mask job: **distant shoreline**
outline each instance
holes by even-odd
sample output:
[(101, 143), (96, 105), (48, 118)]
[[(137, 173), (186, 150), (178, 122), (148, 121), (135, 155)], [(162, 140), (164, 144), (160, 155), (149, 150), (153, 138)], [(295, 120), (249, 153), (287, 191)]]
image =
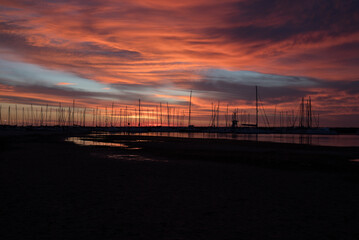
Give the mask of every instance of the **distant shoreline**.
[(330, 127), (310, 128), (288, 127), (238, 127), (234, 128), (230, 127), (182, 127), (152, 126), (136, 127), (132, 126), (128, 127), (94, 127), (72, 126), (22, 126), (0, 125), (0, 130), (6, 130), (39, 131), (71, 131), (80, 132), (97, 131), (120, 132), (140, 133), (143, 132), (187, 132), (210, 133), (225, 133), (248, 134), (305, 134), (328, 135), (359, 135), (359, 128), (347, 127), (349, 128), (339, 127)]

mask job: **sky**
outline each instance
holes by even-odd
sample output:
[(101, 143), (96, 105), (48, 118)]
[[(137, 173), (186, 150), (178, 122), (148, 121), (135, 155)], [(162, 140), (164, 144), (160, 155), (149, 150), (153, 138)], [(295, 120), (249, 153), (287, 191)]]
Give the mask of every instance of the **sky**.
[(211, 114), (212, 104), (220, 104), (222, 113), (228, 104), (230, 111), (236, 108), (254, 115), (255, 95), (255, 86), (258, 86), (262, 109), (269, 115), (279, 112), (297, 111), (302, 97), (311, 98), (313, 112), (319, 114), (321, 126), (359, 127), (359, 2), (354, 0), (308, 0), (296, 1), (274, 0), (184, 0), (178, 1), (148, 0), (0, 0), (0, 103), (51, 105), (71, 104), (74, 98), (78, 106), (92, 108), (110, 106), (113, 101), (118, 106), (135, 105), (140, 98), (145, 106), (152, 107), (167, 103), (184, 111), (188, 108), (189, 94), (193, 90), (192, 104), (194, 118), (202, 119)]

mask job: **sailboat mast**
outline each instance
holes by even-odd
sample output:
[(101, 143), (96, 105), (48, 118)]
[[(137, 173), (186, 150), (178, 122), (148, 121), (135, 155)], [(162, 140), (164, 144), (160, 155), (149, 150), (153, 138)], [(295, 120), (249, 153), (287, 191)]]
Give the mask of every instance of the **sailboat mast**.
[(73, 104), (72, 115), (72, 126), (76, 125), (75, 124), (75, 100), (73, 100)]
[(312, 125), (312, 109), (311, 102), (311, 98), (309, 95), (309, 126), (311, 129)]
[(139, 112), (138, 125), (140, 128), (141, 118), (141, 102), (139, 98)]
[(163, 119), (162, 112), (162, 103), (160, 103), (160, 126), (162, 126), (162, 117)]
[(16, 116), (15, 121), (15, 125), (18, 126), (18, 112), (17, 105), (15, 105), (15, 114)]
[(114, 102), (112, 102), (112, 106), (111, 115), (111, 121), (110, 124), (111, 122), (111, 127), (113, 127), (113, 121), (114, 107)]
[(8, 125), (12, 125), (10, 124), (10, 120), (11, 118), (10, 119), (11, 110), (9, 105), (8, 112)]
[(45, 126), (49, 125), (48, 124), (48, 104), (46, 105), (45, 116)]
[(258, 127), (258, 88), (256, 85), (256, 127)]
[(49, 125), (53, 124), (52, 123), (52, 108), (48, 109), (50, 110), (49, 116), (48, 121), (49, 119)]
[(219, 115), (220, 109), (219, 111), (220, 101), (218, 101), (217, 110), (217, 127), (219, 127)]
[(87, 126), (86, 125), (86, 109), (85, 107), (83, 114), (83, 127)]
[(189, 113), (188, 126), (192, 125), (191, 124), (191, 103), (192, 93), (192, 89), (190, 92), (190, 96), (189, 109)]
[(168, 101), (167, 104), (167, 125), (169, 128), (170, 124), (170, 110), (168, 105)]
[(228, 103), (227, 105), (226, 118), (226, 127), (228, 127), (228, 120), (229, 116), (228, 115)]

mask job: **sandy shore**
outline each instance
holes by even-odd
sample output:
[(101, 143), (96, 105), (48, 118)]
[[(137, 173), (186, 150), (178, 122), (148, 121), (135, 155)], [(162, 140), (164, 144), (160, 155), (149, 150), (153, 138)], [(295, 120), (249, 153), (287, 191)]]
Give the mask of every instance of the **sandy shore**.
[(75, 134), (20, 134), (0, 134), (0, 225), (0, 239), (7, 239), (358, 239), (359, 189), (358, 164), (347, 160), (358, 157), (358, 148), (336, 148), (267, 143), (245, 142), (225, 140), (177, 139), (125, 136), (107, 137), (101, 140), (123, 144), (129, 147), (81, 146), (62, 140)]

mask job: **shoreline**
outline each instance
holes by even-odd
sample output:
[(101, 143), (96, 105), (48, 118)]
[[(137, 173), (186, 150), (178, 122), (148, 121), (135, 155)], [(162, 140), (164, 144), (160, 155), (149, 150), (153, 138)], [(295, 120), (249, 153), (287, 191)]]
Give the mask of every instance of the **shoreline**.
[(23, 131), (51, 131), (62, 132), (66, 131), (79, 132), (97, 131), (130, 133), (167, 132), (198, 133), (224, 133), (247, 134), (292, 134), (315, 135), (359, 135), (359, 128), (355, 127), (320, 127), (316, 128), (294, 127), (244, 127), (246, 126), (238, 127), (198, 127), (192, 126), (188, 127), (164, 126), (146, 126), (142, 127), (130, 126), (129, 127), (109, 126), (88, 127), (82, 126), (27, 126), (5, 125), (0, 125), (0, 131), (8, 130)]
[(340, 170), (357, 171), (357, 164), (350, 161), (359, 158), (359, 147), (340, 147), (320, 146), (301, 144), (237, 140), (223, 139), (182, 138), (178, 137), (154, 136), (128, 135), (100, 135), (92, 134), (78, 137), (89, 141), (98, 142), (126, 144), (130, 149), (137, 149), (131, 153), (157, 158), (169, 158), (175, 160), (210, 161), (218, 161), (224, 163), (243, 163), (253, 165), (265, 165), (271, 167), (297, 168), (323, 170)]
[[(224, 163), (234, 163), (283, 168), (292, 169), (301, 169), (327, 171), (357, 171), (359, 166), (357, 159), (359, 159), (359, 147), (324, 146), (304, 144), (245, 140), (222, 139), (210, 138), (190, 138), (159, 136), (152, 136), (129, 134), (114, 135), (101, 132), (80, 131), (0, 131), (0, 142), (6, 148), (6, 138), (11, 138), (16, 142), (23, 141), (20, 139), (28, 137), (42, 141), (40, 138), (49, 138), (61, 146), (65, 140), (71, 137), (96, 142), (113, 143), (120, 142), (128, 147), (117, 149), (123, 152), (149, 157), (165, 159), (192, 161), (216, 161)], [(95, 145), (91, 148), (107, 148)], [(111, 148), (112, 152), (116, 152), (116, 148)], [(85, 149), (90, 146), (79, 146)]]

